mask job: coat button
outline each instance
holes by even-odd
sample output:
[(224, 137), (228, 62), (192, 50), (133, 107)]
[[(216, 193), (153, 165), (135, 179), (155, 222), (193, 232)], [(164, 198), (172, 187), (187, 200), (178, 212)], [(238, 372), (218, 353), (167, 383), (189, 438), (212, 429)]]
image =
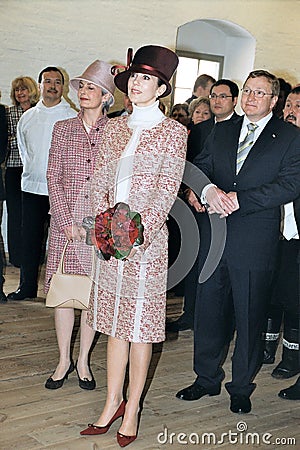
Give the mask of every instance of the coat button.
[(90, 176), (87, 176), (86, 179), (88, 182), (90, 180)]
[(91, 159), (87, 159), (87, 162), (90, 163), (91, 161)]
[(95, 143), (91, 143), (91, 146), (94, 147), (95, 145)]
[(96, 128), (97, 133), (99, 130), (99, 128)]

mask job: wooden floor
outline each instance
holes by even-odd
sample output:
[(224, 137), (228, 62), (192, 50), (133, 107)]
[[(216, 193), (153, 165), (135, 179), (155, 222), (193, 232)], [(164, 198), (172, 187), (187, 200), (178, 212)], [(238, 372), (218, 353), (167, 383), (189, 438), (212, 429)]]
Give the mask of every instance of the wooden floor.
[[(95, 391), (84, 391), (79, 388), (76, 375), (72, 373), (62, 388), (56, 391), (50, 391), (44, 388), (44, 382), (56, 366), (58, 355), (53, 319), (53, 310), (45, 308), (41, 284), (40, 297), (34, 301), (12, 302), (0, 306), (0, 450), (14, 449), (19, 450), (47, 449), (64, 450), (119, 449), (115, 436), (119, 423), (115, 423), (107, 434), (96, 437), (80, 437), (79, 432), (98, 417), (104, 402), (106, 391), (106, 336), (100, 336), (92, 353), (91, 362), (97, 385)], [(193, 331), (186, 331), (176, 335), (170, 335), (163, 345), (155, 346), (147, 387), (138, 439), (129, 448), (133, 450), (200, 448), (245, 449), (260, 448), (273, 449), (300, 448), (300, 401), (288, 401), (278, 398), (277, 393), (281, 388), (289, 386), (295, 380), (281, 381), (273, 379), (270, 375), (273, 366), (264, 366), (256, 379), (258, 386), (252, 397), (253, 407), (251, 414), (239, 415), (230, 412), (228, 395), (223, 388), (220, 396), (206, 397), (194, 402), (184, 402), (175, 398), (175, 392), (193, 382), (194, 376), (192, 369)], [(8, 266), (6, 273), (5, 291), (9, 292), (17, 287), (19, 274), (17, 269)], [(168, 317), (180, 314), (182, 298), (168, 299)], [(227, 379), (230, 379), (230, 354), (225, 364)], [(78, 335), (74, 343), (74, 360), (78, 352)], [(207, 437), (203, 444), (204, 433), (211, 433), (209, 442)], [(234, 434), (239, 430), (238, 438)]]

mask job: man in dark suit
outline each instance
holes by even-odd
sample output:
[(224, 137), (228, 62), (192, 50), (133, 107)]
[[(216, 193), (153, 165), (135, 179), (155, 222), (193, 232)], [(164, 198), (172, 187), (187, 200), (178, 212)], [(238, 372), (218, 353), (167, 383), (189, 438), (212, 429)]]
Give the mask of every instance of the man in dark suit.
[[(205, 395), (219, 395), (224, 376), (222, 364), (230, 330), (227, 323), (232, 320), (232, 308), (237, 332), (232, 363), (232, 381), (225, 384), (231, 399), (230, 410), (235, 413), (251, 411), (250, 396), (255, 388), (254, 378), (260, 367), (262, 356), (261, 334), (265, 323), (266, 305), (276, 259), (280, 225), (280, 205), (293, 201), (300, 195), (300, 130), (276, 118), (272, 113), (279, 91), (279, 80), (267, 71), (259, 70), (250, 73), (243, 86), (241, 104), (245, 116), (217, 124), (208, 138), (204, 149), (194, 162), (212, 182), (200, 182), (201, 202), (206, 205), (209, 214), (218, 214), (227, 221), (227, 232), (223, 254), (214, 272), (198, 289), (195, 314), (194, 369), (198, 377), (192, 385), (178, 392), (175, 396), (184, 400), (196, 400)], [(210, 229), (200, 227), (201, 241), (210, 239)]]
[[(266, 333), (264, 334), (265, 340), (264, 356), (263, 363), (268, 364), (274, 363), (277, 346), (279, 342), (280, 333), (283, 317), (283, 338), (282, 355), (281, 360), (272, 373), (273, 377), (279, 379), (288, 379), (300, 373), (299, 326), (299, 267), (297, 261), (299, 249), (299, 235), (293, 211), (293, 202), (283, 207), (282, 235), (279, 244), (279, 248), (278, 267), (275, 273), (272, 292), (270, 296), (270, 304), (268, 308)], [(300, 86), (293, 89), (288, 96), (283, 111), (283, 117), (286, 122), (289, 122), (300, 128)]]
[[(211, 86), (209, 98), (211, 110), (214, 116), (210, 119), (200, 123), (192, 127), (188, 137), (186, 160), (192, 162), (195, 157), (200, 154), (204, 146), (206, 140), (216, 123), (226, 120), (232, 120), (239, 117), (235, 111), (239, 93), (238, 85), (232, 81), (227, 79), (220, 79)], [(184, 297), (183, 314), (176, 320), (171, 322), (167, 322), (166, 327), (166, 331), (171, 332), (176, 332), (194, 328), (194, 315), (196, 294), (198, 278), (198, 260), (196, 260), (194, 266), (184, 280)], [(195, 212), (197, 221), (198, 217), (197, 212), (202, 212), (203, 208)], [(195, 196), (193, 200), (198, 200)]]
[[(281, 241), (281, 256), (278, 280), (276, 288), (280, 292), (278, 300), (283, 303), (284, 315), (284, 335), (282, 359), (278, 366), (274, 370), (272, 374), (294, 374), (299, 371), (300, 365), (300, 265), (300, 197), (293, 202), (293, 211), (295, 221), (287, 217), (288, 228), (283, 230), (284, 237), (291, 239)], [(285, 106), (283, 110), (284, 120), (289, 122), (300, 128), (300, 85), (291, 90), (286, 100)], [(300, 400), (300, 377), (298, 377), (296, 383), (288, 388), (284, 389), (279, 392), (279, 397), (291, 400)], [(295, 328), (287, 332), (293, 331), (294, 337), (293, 342), (289, 342), (288, 336), (286, 333), (286, 325), (291, 324)], [(285, 211), (291, 205), (285, 205)]]
[[(7, 123), (5, 105), (0, 105), (0, 165), (4, 162), (6, 156), (8, 139), (8, 130)], [(3, 255), (0, 254), (0, 303), (6, 303), (7, 301), (6, 295), (4, 294), (3, 289), (4, 280), (3, 273), (3, 264), (4, 260)], [(4, 202), (3, 201), (5, 196), (4, 193), (4, 188), (2, 174), (2, 169), (0, 169), (0, 201)]]
[[(298, 320), (298, 342), (295, 344), (298, 344), (298, 363), (300, 366), (300, 357), (299, 353), (300, 339), (300, 290), (299, 286), (300, 274), (300, 247), (299, 243), (300, 227), (300, 196), (293, 204), (294, 210), (294, 214), (297, 226), (298, 234), (298, 254), (297, 261), (292, 262), (293, 266), (298, 266), (297, 277), (296, 279), (298, 284), (297, 286), (298, 292), (296, 293), (297, 297), (295, 298), (296, 302), (296, 309), (290, 313), (294, 313), (294, 317)], [(278, 395), (283, 399), (294, 400), (300, 400), (300, 375), (295, 384), (287, 388), (280, 391)], [(286, 280), (286, 285), (289, 285), (290, 280)], [(291, 263), (289, 260), (289, 264)], [(286, 286), (287, 288), (290, 286)]]
[(226, 79), (220, 79), (212, 85), (209, 96), (210, 106), (213, 116), (209, 119), (193, 126), (192, 127), (188, 137), (187, 154), (186, 159), (191, 162), (193, 161), (196, 156), (200, 153), (204, 146), (205, 141), (212, 129), (215, 123), (231, 119), (236, 117), (235, 108), (238, 100), (239, 90), (237, 84), (230, 80)]

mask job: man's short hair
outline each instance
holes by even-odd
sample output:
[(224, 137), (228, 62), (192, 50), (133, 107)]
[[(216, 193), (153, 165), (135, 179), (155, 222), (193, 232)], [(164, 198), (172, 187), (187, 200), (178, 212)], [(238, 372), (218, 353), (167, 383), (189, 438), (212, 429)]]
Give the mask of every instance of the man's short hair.
[(300, 85), (295, 86), (293, 89), (292, 88), (289, 94), (295, 94), (299, 95), (300, 93)]
[(232, 96), (232, 100), (235, 98), (237, 98), (239, 94), (239, 89), (238, 85), (234, 82), (228, 79), (220, 79), (217, 81), (211, 86), (210, 93), (211, 94), (213, 89), (215, 86), (224, 85), (228, 86), (230, 90), (230, 92)]
[(38, 83), (41, 83), (42, 79), (42, 77), (43, 73), (47, 72), (51, 72), (52, 71), (60, 73), (60, 74), (62, 78), (62, 84), (64, 84), (64, 76), (61, 70), (58, 68), (54, 66), (49, 66), (45, 68), (39, 73), (38, 79)]
[(208, 83), (211, 82), (211, 83), (215, 83), (216, 81), (212, 76), (205, 74), (201, 74), (203, 75), (198, 76), (196, 80), (194, 85), (193, 92), (196, 92), (197, 88), (200, 86), (204, 89), (206, 88)]
[(269, 72), (261, 69), (250, 72), (244, 84), (248, 81), (249, 78), (255, 78), (262, 77), (266, 78), (269, 82), (270, 83), (272, 92), (272, 96), (279, 96), (280, 90), (280, 83), (277, 77)]

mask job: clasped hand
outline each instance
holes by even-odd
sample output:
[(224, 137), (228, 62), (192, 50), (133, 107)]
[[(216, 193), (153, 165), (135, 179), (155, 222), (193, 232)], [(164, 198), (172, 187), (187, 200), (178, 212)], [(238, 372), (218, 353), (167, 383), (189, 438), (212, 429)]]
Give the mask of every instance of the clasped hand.
[[(206, 193), (207, 206), (207, 210), (209, 214), (219, 214), (221, 219), (229, 215), (233, 212), (239, 209), (239, 205), (236, 192), (230, 192), (226, 193), (217, 187), (211, 186)], [(197, 212), (204, 212), (205, 208), (199, 201), (197, 197), (194, 192), (190, 189), (187, 193), (186, 197), (189, 204), (194, 207)]]
[(206, 198), (208, 205), (207, 210), (209, 214), (215, 213), (219, 214), (221, 219), (229, 215), (233, 212), (239, 209), (239, 205), (236, 192), (230, 192), (226, 193), (222, 190), (215, 186), (211, 186), (206, 193)]

